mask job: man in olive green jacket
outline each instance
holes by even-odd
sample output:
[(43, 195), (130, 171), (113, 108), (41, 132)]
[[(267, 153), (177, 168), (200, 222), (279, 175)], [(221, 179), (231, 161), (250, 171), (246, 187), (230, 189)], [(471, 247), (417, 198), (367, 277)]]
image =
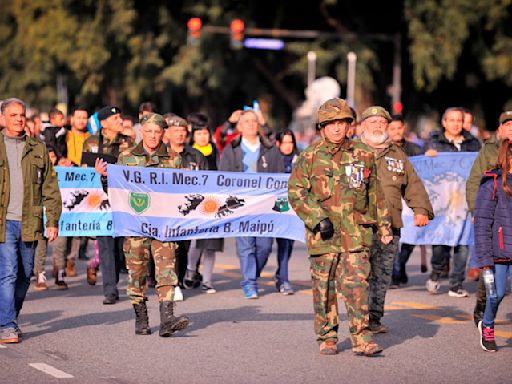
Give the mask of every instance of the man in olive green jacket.
[(369, 280), (369, 328), (375, 333), (384, 333), (387, 329), (380, 323), (384, 313), (385, 296), (392, 279), (393, 263), (397, 254), (400, 237), (400, 229), (403, 225), (402, 218), (402, 197), (414, 213), (414, 223), (418, 226), (425, 226), (434, 216), (433, 209), (423, 183), (416, 173), (405, 152), (390, 140), (387, 133), (387, 127), (391, 119), (389, 113), (383, 108), (379, 106), (374, 106), (366, 109), (361, 116), (361, 125), (364, 130), (360, 140), (369, 146), (374, 153), (377, 169), (378, 181), (384, 193), (386, 204), (391, 214), (392, 220), (393, 240), (388, 244), (383, 244), (375, 234), (370, 252), (370, 258), (371, 270)]
[(25, 104), (20, 99), (8, 99), (3, 101), (1, 108), (0, 123), (4, 128), (0, 136), (0, 246), (0, 343), (15, 343), (20, 341), (21, 333), (17, 324), (17, 319), (30, 284), (30, 277), (33, 269), (35, 248), (38, 240), (43, 239), (43, 205), (46, 209), (47, 224), (46, 237), (52, 242), (58, 235), (58, 226), (62, 205), (56, 174), (50, 162), (47, 150), (43, 142), (25, 135)]

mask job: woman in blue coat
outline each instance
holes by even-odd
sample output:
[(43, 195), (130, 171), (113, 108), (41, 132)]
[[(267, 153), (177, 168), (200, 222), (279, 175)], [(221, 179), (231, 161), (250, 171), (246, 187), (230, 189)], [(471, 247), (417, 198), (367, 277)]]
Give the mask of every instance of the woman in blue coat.
[(499, 150), (497, 165), (495, 169), (484, 173), (476, 198), (474, 220), (476, 254), (479, 268), (491, 270), (494, 275), (495, 296), (488, 295), (483, 320), (479, 322), (480, 340), (481, 345), (484, 350), (493, 352), (497, 351), (494, 335), (494, 322), (500, 304), (506, 292), (507, 275), (512, 274), (512, 166), (512, 143), (508, 140), (504, 140)]

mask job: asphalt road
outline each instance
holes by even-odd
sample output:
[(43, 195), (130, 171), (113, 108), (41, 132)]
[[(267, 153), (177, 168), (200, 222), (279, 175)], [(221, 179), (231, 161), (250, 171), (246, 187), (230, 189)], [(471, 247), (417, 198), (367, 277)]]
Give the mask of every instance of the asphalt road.
[(49, 279), (50, 290), (42, 292), (30, 291), (19, 319), (24, 335), (21, 344), (0, 346), (1, 383), (51, 383), (58, 382), (127, 384), (132, 383), (363, 383), (511, 383), (510, 366), (512, 355), (512, 301), (508, 295), (501, 306), (496, 330), (499, 353), (486, 353), (480, 347), (478, 334), (470, 316), (474, 303), (475, 282), (466, 285), (472, 296), (468, 298), (450, 298), (447, 293), (447, 282), (443, 283), (440, 295), (429, 295), (423, 286), (428, 275), (419, 272), (419, 255), (415, 252), (408, 269), (411, 282), (406, 288), (388, 291), (387, 310), (383, 322), (391, 332), (377, 336), (378, 341), (385, 349), (381, 357), (368, 358), (355, 356), (351, 351), (345, 312), (342, 304), (338, 356), (321, 356), (313, 334), (312, 305), (307, 258), (304, 245), (297, 244), (290, 265), (290, 279), (297, 292), (292, 296), (284, 296), (276, 292), (271, 279), (275, 270), (275, 253), (271, 257), (262, 279), (260, 300), (244, 300), (239, 284), (240, 277), (233, 239), (228, 239), (224, 254), (219, 254), (214, 276), (218, 293), (210, 295), (196, 290), (184, 291), (186, 301), (178, 303), (177, 312), (191, 317), (191, 324), (188, 329), (170, 338), (159, 338), (158, 333), (158, 302), (154, 292), (150, 291), (149, 314), (153, 334), (149, 336), (134, 336), (134, 313), (125, 293), (126, 275), (121, 276), (121, 301), (113, 306), (102, 306), (101, 278), (96, 286), (88, 286), (85, 280), (85, 262), (78, 263), (79, 277), (67, 279), (70, 289), (58, 292)]

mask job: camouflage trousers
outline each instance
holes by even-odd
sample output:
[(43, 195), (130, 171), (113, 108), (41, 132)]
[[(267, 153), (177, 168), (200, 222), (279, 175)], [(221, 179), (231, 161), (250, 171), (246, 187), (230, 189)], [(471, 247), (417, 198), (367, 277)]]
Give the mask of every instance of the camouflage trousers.
[(365, 345), (373, 340), (373, 335), (368, 329), (368, 279), (370, 268), (368, 251), (353, 253), (332, 253), (310, 256), (310, 269), (312, 280), (313, 302), (315, 314), (314, 327), (318, 343), (328, 340), (337, 342), (338, 338), (337, 334), (339, 325), (338, 304), (336, 286), (340, 291), (345, 302), (353, 351), (359, 351)]
[(178, 282), (175, 270), (175, 252), (177, 248), (177, 244), (170, 242), (165, 242), (145, 237), (126, 237), (124, 243), (123, 248), (129, 275), (127, 293), (131, 300), (132, 304), (138, 304), (145, 300), (147, 285), (146, 281), (148, 273), (148, 266), (151, 256), (155, 262), (156, 291), (160, 301), (174, 301), (174, 289)]
[(370, 261), (371, 267), (369, 281), (369, 319), (370, 323), (379, 323), (384, 314), (384, 308), (386, 292), (392, 281), (392, 273), (394, 260), (397, 254), (400, 237), (395, 235), (392, 240), (388, 245), (384, 245), (377, 234), (374, 234), (372, 246), (370, 250)]

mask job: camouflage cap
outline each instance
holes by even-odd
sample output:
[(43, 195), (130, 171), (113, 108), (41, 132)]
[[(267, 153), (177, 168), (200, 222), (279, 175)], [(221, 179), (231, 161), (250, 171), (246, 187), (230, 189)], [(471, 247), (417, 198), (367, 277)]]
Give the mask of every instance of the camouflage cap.
[(317, 121), (318, 124), (322, 124), (329, 121), (346, 119), (353, 120), (353, 116), (350, 108), (344, 99), (336, 98), (327, 100), (327, 101), (320, 106), (318, 110)]
[(155, 113), (151, 113), (151, 114), (144, 115), (140, 121), (141, 125), (150, 124), (155, 124), (164, 129), (168, 127), (167, 123), (163, 116)]
[(499, 123), (500, 125), (505, 123), (506, 121), (511, 120), (512, 120), (512, 111), (506, 111), (502, 113), (499, 118)]
[(188, 129), (188, 122), (184, 119), (179, 116), (175, 115), (170, 115), (172, 116), (166, 117), (166, 119), (168, 127), (183, 127), (187, 129)]
[(383, 117), (384, 118), (389, 122), (392, 120), (390, 115), (388, 111), (384, 108), (380, 106), (372, 106), (363, 111), (361, 115), (361, 121), (362, 121), (370, 117), (377, 116)]

